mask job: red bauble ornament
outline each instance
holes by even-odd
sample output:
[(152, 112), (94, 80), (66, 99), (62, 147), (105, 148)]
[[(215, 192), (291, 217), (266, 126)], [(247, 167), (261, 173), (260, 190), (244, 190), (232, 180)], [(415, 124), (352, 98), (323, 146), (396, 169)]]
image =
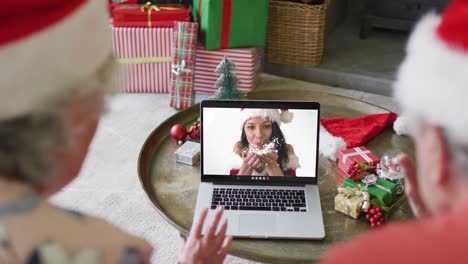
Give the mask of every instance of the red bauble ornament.
[(185, 140), (186, 137), (188, 132), (185, 126), (181, 124), (176, 124), (171, 128), (170, 135), (174, 140), (178, 141)]

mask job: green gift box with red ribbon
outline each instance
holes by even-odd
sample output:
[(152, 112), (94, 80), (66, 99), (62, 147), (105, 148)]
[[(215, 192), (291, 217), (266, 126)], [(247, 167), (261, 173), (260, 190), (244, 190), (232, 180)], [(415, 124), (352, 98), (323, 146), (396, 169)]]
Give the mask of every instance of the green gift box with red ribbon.
[(192, 10), (194, 19), (198, 22), (200, 27), (199, 32), (201, 42), (206, 49), (219, 49), (234, 48), (257, 47), (265, 47), (266, 43), (269, 4), (268, 0), (194, 0)]
[[(389, 181), (377, 177), (375, 184), (367, 186), (367, 189), (372, 198), (376, 198), (383, 201), (387, 206), (391, 206), (395, 199), (397, 195), (397, 185)], [(355, 181), (350, 178), (346, 178), (343, 183), (343, 187), (354, 187), (358, 185), (365, 187), (366, 185), (363, 181)]]

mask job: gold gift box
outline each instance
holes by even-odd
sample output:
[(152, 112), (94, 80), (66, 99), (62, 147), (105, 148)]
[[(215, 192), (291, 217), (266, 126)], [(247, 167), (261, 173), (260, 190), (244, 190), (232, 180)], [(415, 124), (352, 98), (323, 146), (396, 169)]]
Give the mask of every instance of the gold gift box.
[(335, 196), (335, 210), (350, 216), (355, 219), (359, 218), (362, 211), (367, 212), (370, 205), (369, 193), (365, 190), (361, 190), (361, 186), (357, 186), (353, 188), (349, 187), (339, 187), (338, 190), (339, 194)]
[(350, 216), (356, 219), (359, 218), (361, 212), (361, 208), (363, 201), (363, 197), (354, 196), (352, 197), (348, 197), (343, 194), (338, 194), (335, 198), (335, 210)]

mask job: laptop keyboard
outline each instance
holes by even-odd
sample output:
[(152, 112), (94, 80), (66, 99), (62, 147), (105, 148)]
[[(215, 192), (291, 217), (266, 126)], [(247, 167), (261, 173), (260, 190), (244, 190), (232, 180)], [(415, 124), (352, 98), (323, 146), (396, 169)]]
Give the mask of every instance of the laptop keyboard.
[(307, 210), (304, 190), (264, 189), (260, 188), (256, 189), (219, 188), (218, 188), (213, 188), (211, 209), (215, 209), (219, 206), (223, 206), (225, 210), (240, 210), (263, 211), (277, 211), (300, 212), (306, 212)]

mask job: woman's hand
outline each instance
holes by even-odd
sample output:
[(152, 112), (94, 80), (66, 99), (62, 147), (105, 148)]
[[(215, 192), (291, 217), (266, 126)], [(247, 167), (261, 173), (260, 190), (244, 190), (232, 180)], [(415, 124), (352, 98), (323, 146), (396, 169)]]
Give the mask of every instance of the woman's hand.
[(222, 216), (223, 208), (221, 207), (216, 209), (215, 215), (206, 235), (202, 237), (202, 230), (206, 217), (208, 213), (208, 209), (203, 210), (199, 219), (195, 222), (193, 224), (188, 238), (183, 240), (179, 254), (178, 263), (192, 263), (197, 264), (208, 263), (221, 264), (226, 256), (232, 244), (232, 237), (226, 236), (227, 224), (227, 220), (224, 220), (221, 225), (218, 232), (216, 232)]
[(241, 157), (243, 161), (239, 171), (238, 175), (252, 175), (254, 169), (258, 168), (259, 165), (264, 166), (265, 162), (261, 156), (253, 152), (244, 151), (243, 153), (242, 151)]
[(253, 152), (243, 152), (242, 155), (242, 159), (244, 164), (253, 169), (262, 164), (263, 163), (264, 163), (263, 159), (260, 156)]
[(266, 163), (268, 168), (278, 167), (279, 165), (277, 161), (278, 159), (278, 150), (274, 149), (268, 153), (261, 156), (262, 158)]
[(284, 176), (284, 174), (280, 167), (278, 163), (278, 152), (275, 148), (268, 153), (262, 155), (262, 159), (265, 160), (265, 161), (267, 165), (266, 169), (269, 176)]

